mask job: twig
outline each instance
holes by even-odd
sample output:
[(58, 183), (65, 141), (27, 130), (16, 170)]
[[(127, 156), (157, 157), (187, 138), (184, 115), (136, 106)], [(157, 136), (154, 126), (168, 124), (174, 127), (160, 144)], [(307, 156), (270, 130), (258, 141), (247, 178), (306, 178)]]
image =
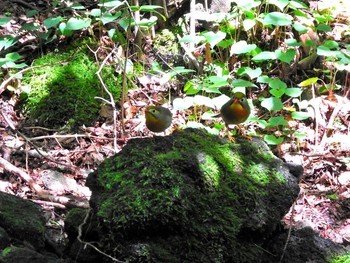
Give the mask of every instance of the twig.
[(121, 263), (125, 263), (127, 262), (121, 261), (105, 253), (89, 242), (83, 241), (82, 238), (82, 231), (83, 233), (82, 227), (86, 224), (89, 217), (89, 216), (91, 209), (89, 209), (86, 213), (86, 215), (82, 224), (79, 225), (78, 230), (78, 238), (77, 236), (78, 241), (86, 246), (89, 246), (95, 250), (99, 253), (107, 257), (116, 262)]

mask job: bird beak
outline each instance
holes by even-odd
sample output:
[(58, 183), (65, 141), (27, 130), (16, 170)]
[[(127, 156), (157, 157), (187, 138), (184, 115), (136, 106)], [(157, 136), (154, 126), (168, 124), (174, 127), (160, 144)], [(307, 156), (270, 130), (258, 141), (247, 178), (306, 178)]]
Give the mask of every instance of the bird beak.
[(238, 97), (237, 99), (236, 97), (234, 100), (234, 103), (238, 103), (239, 101)]

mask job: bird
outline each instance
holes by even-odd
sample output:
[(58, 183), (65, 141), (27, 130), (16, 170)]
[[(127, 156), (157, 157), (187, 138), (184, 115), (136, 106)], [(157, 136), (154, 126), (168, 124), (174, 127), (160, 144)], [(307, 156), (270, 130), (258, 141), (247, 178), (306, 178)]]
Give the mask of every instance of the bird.
[(145, 111), (146, 123), (146, 127), (151, 131), (157, 133), (165, 131), (171, 124), (172, 122), (172, 114), (170, 110), (164, 107), (160, 106), (148, 106)]
[[(229, 129), (228, 125), (233, 124), (237, 125), (237, 126), (241, 133), (242, 133), (241, 128), (240, 130), (239, 124), (245, 122), (249, 116), (251, 111), (251, 110), (247, 101), (245, 94), (241, 92), (238, 92), (234, 93), (232, 98), (222, 106), (220, 110), (220, 114), (228, 131)], [(229, 138), (233, 143), (235, 141), (233, 137), (229, 135), (228, 134)], [(249, 136), (246, 136), (242, 134), (242, 136), (251, 139)]]

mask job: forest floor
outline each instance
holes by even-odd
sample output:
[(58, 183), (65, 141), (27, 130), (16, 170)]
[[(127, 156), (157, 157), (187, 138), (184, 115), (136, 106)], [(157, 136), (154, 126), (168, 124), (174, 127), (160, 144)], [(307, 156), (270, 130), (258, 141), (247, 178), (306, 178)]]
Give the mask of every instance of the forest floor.
[[(326, 96), (320, 96), (314, 99), (310, 104), (314, 105), (315, 118), (302, 122), (290, 122), (290, 129), (297, 128), (308, 136), (302, 141), (286, 141), (274, 149), (276, 155), (286, 161), (302, 165), (304, 169), (304, 174), (300, 181), (301, 192), (288, 214), (284, 217), (283, 221), (286, 226), (291, 225), (296, 228), (310, 226), (323, 237), (350, 247), (350, 137), (349, 133), (350, 125), (350, 102), (348, 98), (349, 94), (344, 90), (343, 95), (330, 99)], [(64, 176), (75, 180), (82, 188), (60, 190), (59, 192), (51, 191), (49, 195), (58, 197), (75, 196), (87, 201), (89, 197), (89, 191), (83, 186), (88, 173), (94, 169), (106, 158), (114, 154), (113, 147), (113, 123), (99, 123), (92, 127), (84, 127), (79, 134), (58, 134), (43, 127), (27, 127), (25, 119), (18, 110), (18, 102), (17, 97), (2, 93), (0, 97), (0, 103), (2, 111), (0, 118), (0, 156), (25, 174), (23, 175), (15, 169), (11, 171), (3, 162), (0, 166), (0, 191), (6, 192), (37, 201), (46, 209), (52, 212), (52, 220), (60, 221), (64, 216), (66, 206), (59, 201), (50, 199), (43, 200), (33, 190), (33, 185), (46, 189), (42, 179), (43, 170), (60, 170)], [(128, 140), (134, 137), (151, 136), (147, 131), (140, 113), (130, 112), (126, 120), (126, 138), (118, 138), (118, 151), (122, 148)], [(3, 1), (0, 5), (0, 10), (12, 10), (13, 14), (18, 13), (18, 18), (31, 7), (27, 5), (34, 5), (38, 8), (45, 8), (34, 2), (25, 3), (21, 1)], [(174, 112), (174, 123), (184, 123), (184, 112)], [(135, 98), (144, 91), (140, 89), (129, 93), (130, 97)], [(0, 35), (6, 30), (11, 32), (11, 28), (0, 27)], [(14, 28), (18, 27), (19, 20), (10, 25)], [(160, 90), (154, 89), (152, 95), (157, 96)], [(153, 83), (143, 83), (147, 86), (158, 86)], [(30, 183), (26, 175), (33, 179), (35, 183)], [(45, 152), (38, 153), (38, 149), (45, 149)], [(246, 126), (257, 125), (249, 122)]]

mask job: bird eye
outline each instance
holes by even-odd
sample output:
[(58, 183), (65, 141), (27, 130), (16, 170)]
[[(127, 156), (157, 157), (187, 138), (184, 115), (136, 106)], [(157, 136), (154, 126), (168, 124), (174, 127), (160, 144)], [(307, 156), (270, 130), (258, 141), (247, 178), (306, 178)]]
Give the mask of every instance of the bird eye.
[(244, 97), (239, 100), (241, 102), (245, 102), (245, 98)]

